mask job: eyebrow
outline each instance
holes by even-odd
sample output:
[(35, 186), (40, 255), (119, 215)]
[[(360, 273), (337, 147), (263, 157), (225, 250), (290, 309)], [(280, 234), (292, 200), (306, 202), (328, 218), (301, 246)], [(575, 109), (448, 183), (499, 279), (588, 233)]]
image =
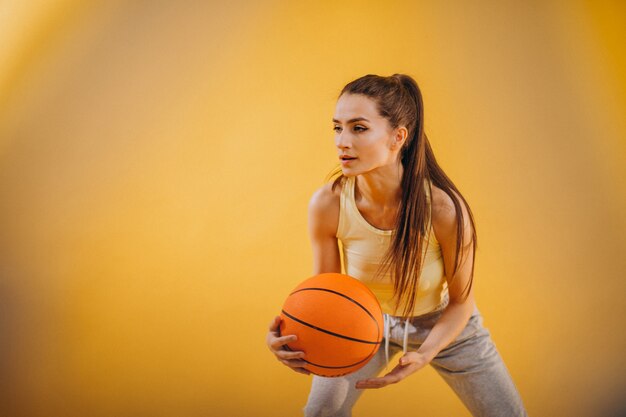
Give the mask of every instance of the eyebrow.
[[(355, 117), (357, 118), (353, 118), (347, 121), (347, 123), (352, 123), (360, 121), (365, 121), (370, 122), (369, 120), (364, 117)], [(332, 121), (336, 123), (342, 123), (338, 120), (333, 118)]]

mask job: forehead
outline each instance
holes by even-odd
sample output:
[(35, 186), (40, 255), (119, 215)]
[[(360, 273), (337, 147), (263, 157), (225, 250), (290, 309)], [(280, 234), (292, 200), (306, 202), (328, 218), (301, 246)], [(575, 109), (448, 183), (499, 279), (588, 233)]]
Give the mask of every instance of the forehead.
[(381, 120), (381, 117), (378, 113), (376, 101), (362, 94), (347, 94), (343, 93), (340, 97), (337, 102), (333, 119), (343, 122), (358, 117), (364, 117), (372, 122)]

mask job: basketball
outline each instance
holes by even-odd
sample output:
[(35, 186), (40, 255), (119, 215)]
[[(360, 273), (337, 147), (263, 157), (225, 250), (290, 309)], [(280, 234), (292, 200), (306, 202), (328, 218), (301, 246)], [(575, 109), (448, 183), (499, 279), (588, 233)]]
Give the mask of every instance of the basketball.
[(382, 342), (383, 334), (383, 314), (377, 299), (367, 286), (358, 280), (345, 274), (333, 273), (324, 273), (312, 277), (304, 281), (293, 290), (287, 298), (282, 308), (280, 330), (281, 335), (297, 335), (297, 341), (284, 345), (287, 350), (304, 351), (307, 364), (304, 368), (319, 376), (336, 377), (351, 373), (363, 367), (374, 355)]

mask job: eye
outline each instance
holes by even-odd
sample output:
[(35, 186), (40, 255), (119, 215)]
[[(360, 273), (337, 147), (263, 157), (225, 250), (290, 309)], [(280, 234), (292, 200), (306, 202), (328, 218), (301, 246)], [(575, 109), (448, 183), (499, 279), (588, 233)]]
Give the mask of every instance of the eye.
[[(362, 126), (356, 125), (354, 128), (355, 131), (360, 132), (367, 130), (369, 129), (367, 128)], [(337, 132), (342, 129), (341, 128), (340, 126), (334, 126), (333, 129), (336, 133)]]

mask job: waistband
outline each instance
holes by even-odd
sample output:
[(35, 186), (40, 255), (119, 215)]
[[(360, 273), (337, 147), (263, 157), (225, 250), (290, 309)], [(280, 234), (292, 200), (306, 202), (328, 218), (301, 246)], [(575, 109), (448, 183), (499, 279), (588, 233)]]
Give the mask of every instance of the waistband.
[[(427, 313), (421, 315), (409, 317), (410, 318), (405, 319), (404, 327), (403, 346), (403, 353), (407, 353), (408, 337), (408, 324), (431, 318), (440, 313), (446, 308), (449, 303), (449, 295), (447, 292), (440, 304), (433, 310)], [(383, 314), (384, 320), (385, 355), (386, 363), (388, 367), (389, 361), (389, 349), (390, 327), (390, 322), (403, 319), (401, 316), (394, 316), (387, 314)]]

